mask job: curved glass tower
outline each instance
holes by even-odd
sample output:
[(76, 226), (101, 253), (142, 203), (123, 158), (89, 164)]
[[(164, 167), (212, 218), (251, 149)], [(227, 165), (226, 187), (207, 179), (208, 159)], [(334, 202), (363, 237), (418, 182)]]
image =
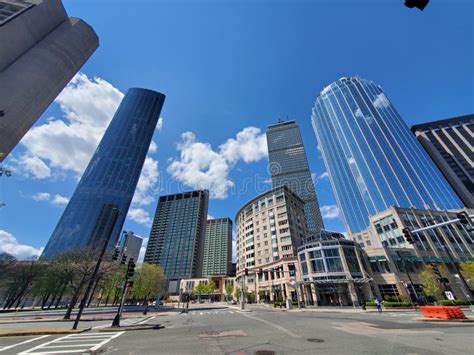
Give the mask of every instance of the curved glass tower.
[(165, 97), (163, 94), (146, 89), (132, 88), (126, 94), (116, 112), (65, 210), (43, 252), (42, 258), (50, 259), (66, 251), (76, 248), (93, 247), (98, 244), (97, 238), (107, 239), (110, 235), (98, 235), (97, 231), (105, 230), (108, 221), (106, 216), (113, 215), (105, 210), (118, 208), (118, 212), (109, 241), (109, 246), (115, 245), (121, 230), (139, 178), (150, 143), (158, 121)]
[(369, 217), (384, 210), (393, 205), (401, 207), (412, 207), (438, 210), (464, 207), (458, 197), (397, 112), (380, 87), (373, 82), (356, 77), (340, 79), (324, 88), (316, 100), (312, 115), (312, 123), (339, 207), (348, 231), (356, 234), (369, 226)]

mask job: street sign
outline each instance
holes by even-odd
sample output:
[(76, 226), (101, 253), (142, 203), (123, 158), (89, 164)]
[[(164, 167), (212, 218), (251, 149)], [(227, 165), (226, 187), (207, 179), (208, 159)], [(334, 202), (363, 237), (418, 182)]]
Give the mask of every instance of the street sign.
[(455, 300), (455, 298), (452, 292), (450, 291), (445, 291), (445, 295), (447, 299), (448, 298), (450, 300)]

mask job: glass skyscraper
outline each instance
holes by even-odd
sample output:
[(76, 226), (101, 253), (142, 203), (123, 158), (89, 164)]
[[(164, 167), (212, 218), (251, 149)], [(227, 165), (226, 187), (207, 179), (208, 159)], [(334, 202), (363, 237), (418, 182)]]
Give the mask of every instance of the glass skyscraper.
[(348, 232), (356, 234), (369, 226), (369, 216), (383, 211), (392, 206), (439, 210), (464, 207), (462, 203), (431, 159), (416, 139), (380, 87), (371, 81), (356, 77), (349, 77), (340, 79), (324, 88), (316, 100), (312, 115), (312, 122), (322, 156)]
[(146, 89), (132, 88), (126, 94), (116, 112), (66, 208), (43, 252), (42, 258), (50, 259), (68, 250), (94, 246), (97, 242), (91, 239), (91, 234), (98, 221), (103, 206), (112, 205), (119, 209), (119, 213), (109, 240), (109, 247), (113, 247), (117, 241), (136, 187), (150, 143), (158, 121), (165, 97), (163, 94)]
[(202, 276), (202, 266), (209, 195), (208, 190), (202, 190), (169, 195), (160, 197), (155, 214), (145, 255), (144, 262), (156, 264), (161, 266), (168, 281), (167, 291), (171, 293), (178, 292), (179, 283), (181, 278), (196, 278)]
[(309, 168), (305, 151), (300, 131), (298, 126), (294, 120), (281, 122), (269, 126), (266, 134), (269, 156), (269, 168), (271, 175), (273, 188), (279, 187), (285, 185), (298, 195), (305, 202), (304, 209), (308, 230), (312, 234), (318, 233), (324, 227), (313, 182)]

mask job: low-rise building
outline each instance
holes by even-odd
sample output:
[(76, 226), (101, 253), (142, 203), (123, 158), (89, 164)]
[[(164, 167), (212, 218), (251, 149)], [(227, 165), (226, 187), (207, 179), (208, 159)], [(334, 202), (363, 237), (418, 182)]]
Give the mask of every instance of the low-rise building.
[(310, 238), (298, 248), (298, 256), (302, 273), (302, 279), (297, 282), (305, 305), (330, 306), (347, 306), (352, 305), (357, 306), (373, 298), (370, 283), (372, 279), (362, 250), (359, 244), (347, 239), (340, 233), (323, 230)]
[[(217, 276), (212, 276), (210, 277), (203, 278), (181, 279), (179, 287), (180, 294), (182, 299), (187, 298), (182, 296), (183, 295), (201, 299), (208, 299), (214, 301), (220, 301), (231, 300), (236, 298), (235, 292), (236, 292), (235, 277)], [(199, 294), (195, 289), (201, 284), (208, 285), (211, 281), (214, 283), (215, 287), (213, 291), (203, 293)], [(233, 287), (226, 287), (230, 285)], [(230, 293), (227, 291), (231, 291)]]
[[(414, 244), (407, 243), (402, 231), (405, 227), (413, 231), (449, 221), (456, 220), (458, 211), (438, 211), (408, 208), (392, 207), (371, 217), (369, 229), (349, 236), (353, 241), (358, 243), (364, 249), (368, 259), (376, 295), (381, 297), (406, 295), (415, 300), (423, 297), (423, 289), (420, 274), (428, 264), (443, 268), (442, 277), (447, 278), (449, 282), (444, 286), (446, 290), (452, 291), (457, 298), (466, 299), (469, 291), (463, 283), (458, 266), (459, 262), (474, 262), (474, 231), (471, 224), (463, 224), (459, 222), (440, 226), (413, 234)], [(472, 214), (473, 210), (465, 210), (465, 212)]]

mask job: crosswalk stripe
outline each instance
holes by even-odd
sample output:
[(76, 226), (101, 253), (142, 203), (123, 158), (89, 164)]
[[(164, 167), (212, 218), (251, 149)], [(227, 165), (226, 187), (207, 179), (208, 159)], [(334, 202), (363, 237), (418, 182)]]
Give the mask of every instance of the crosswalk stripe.
[(49, 335), (45, 335), (31, 339), (18, 343), (0, 348), (0, 352), (7, 350), (20, 345), (26, 344), (32, 342), (36, 340), (39, 340), (51, 336)]

